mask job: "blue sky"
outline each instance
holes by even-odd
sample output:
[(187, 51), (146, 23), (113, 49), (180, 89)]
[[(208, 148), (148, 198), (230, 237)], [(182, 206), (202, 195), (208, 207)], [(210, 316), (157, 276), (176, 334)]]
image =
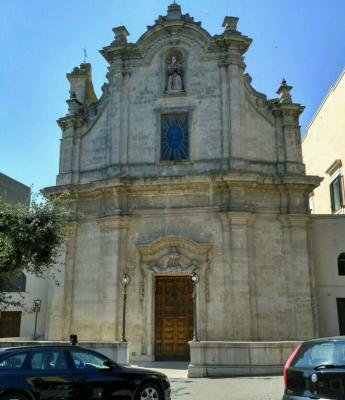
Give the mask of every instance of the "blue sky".
[[(1, 0), (0, 23), (0, 171), (38, 190), (44, 187), (54, 185), (58, 167), (60, 131), (55, 120), (65, 115), (67, 108), (65, 101), (68, 96), (68, 84), (65, 74), (83, 61), (83, 48), (87, 47), (88, 61), (92, 63), (94, 87), (98, 96), (105, 79), (107, 64), (98, 51), (113, 40), (112, 27), (124, 24), (131, 34), (129, 39), (134, 42), (160, 14), (165, 15), (169, 1), (153, 0), (138, 1), (130, 0)], [(183, 12), (188, 12), (212, 34), (222, 33), (223, 16), (231, 14), (240, 17), (238, 29), (254, 40), (246, 56), (247, 72), (252, 76), (255, 89), (264, 93), (270, 98), (277, 97), (275, 93), (283, 76), (293, 87), (293, 100), (307, 106), (301, 120), (303, 133), (329, 88), (345, 66), (345, 0), (214, 0), (210, 1), (180, 0)]]

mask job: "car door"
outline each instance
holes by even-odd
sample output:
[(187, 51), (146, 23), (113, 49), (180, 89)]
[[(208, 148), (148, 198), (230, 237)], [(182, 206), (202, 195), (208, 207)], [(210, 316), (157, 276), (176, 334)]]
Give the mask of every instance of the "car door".
[(75, 379), (73, 375), (73, 369), (69, 368), (66, 355), (66, 351), (63, 348), (59, 349), (53, 348), (55, 349), (40, 349), (32, 351), (26, 364), (26, 378), (28, 383), (32, 386), (34, 391), (37, 393), (40, 400), (74, 400), (76, 387), (75, 384)]
[(13, 388), (25, 392), (29, 392), (31, 388), (27, 383), (25, 377), (24, 365), (29, 353), (26, 351), (20, 352), (11, 352), (3, 354), (0, 361), (0, 391), (4, 391)]
[(72, 348), (69, 351), (75, 367), (75, 370), (79, 377), (79, 381), (80, 385), (79, 394), (80, 399), (86, 400), (107, 399), (107, 400), (130, 396), (134, 389), (134, 383), (124, 377), (121, 373), (121, 367), (110, 368), (109, 366), (103, 365), (105, 361), (109, 360), (104, 356), (98, 353), (84, 349)]

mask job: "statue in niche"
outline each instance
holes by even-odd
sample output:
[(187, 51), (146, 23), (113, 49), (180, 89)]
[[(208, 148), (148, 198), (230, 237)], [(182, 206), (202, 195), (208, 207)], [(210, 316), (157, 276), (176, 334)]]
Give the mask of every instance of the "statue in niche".
[(183, 83), (183, 70), (182, 63), (183, 65), (183, 60), (179, 61), (177, 59), (174, 55), (171, 59), (171, 63), (168, 64), (167, 71), (168, 78), (167, 85), (167, 91), (182, 91), (184, 90)]

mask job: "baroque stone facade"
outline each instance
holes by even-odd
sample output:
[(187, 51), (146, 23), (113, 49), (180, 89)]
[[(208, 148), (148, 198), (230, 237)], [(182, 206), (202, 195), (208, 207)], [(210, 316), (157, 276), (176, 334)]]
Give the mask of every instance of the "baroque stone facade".
[(199, 275), (196, 310), (198, 333), (201, 340), (264, 341), (312, 338), (318, 331), (312, 261), (308, 254), (308, 195), (319, 182), (319, 177), (306, 176), (301, 153), (299, 118), (304, 107), (292, 101), (289, 87), (284, 80), (278, 90), (278, 98), (270, 100), (250, 87), (251, 77), (245, 73), (244, 55), (252, 41), (237, 30), (238, 17), (225, 17), (223, 33), (212, 36), (188, 15), (182, 13), (179, 5), (171, 4), (166, 16), (160, 16), (134, 44), (127, 41), (128, 32), (124, 26), (114, 28), (115, 40), (100, 51), (110, 65), (102, 97), (98, 100), (93, 91), (90, 64), (83, 64), (67, 75), (71, 85), (68, 114), (58, 121), (62, 131), (60, 169), (56, 186), (45, 191), (52, 196), (69, 190), (75, 200), (76, 219), (70, 226), (69, 238), (61, 258), (64, 267), (59, 278), (60, 287), (52, 285), (46, 336), (50, 339), (66, 339), (72, 331), (84, 340), (118, 340), (121, 336), (123, 297), (122, 275), (126, 272), (132, 278), (127, 290), (127, 335), (132, 359), (154, 359), (157, 330), (155, 310), (155, 276), (190, 276), (195, 270)]

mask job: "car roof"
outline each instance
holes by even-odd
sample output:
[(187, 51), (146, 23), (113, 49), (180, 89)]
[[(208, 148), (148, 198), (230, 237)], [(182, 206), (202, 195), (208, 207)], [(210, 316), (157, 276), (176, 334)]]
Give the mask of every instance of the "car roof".
[(332, 341), (345, 341), (345, 336), (334, 336), (330, 337), (327, 337), (311, 339), (312, 340), (305, 341), (305, 343), (310, 343), (310, 342), (314, 343)]
[(67, 344), (57, 345), (46, 345), (42, 344), (44, 345), (38, 345), (22, 346), (8, 347), (0, 348), (0, 354), (4, 353), (5, 352), (12, 352), (29, 350), (38, 349), (46, 350), (53, 349), (64, 349), (69, 348), (67, 349), (74, 348), (86, 350), (90, 350), (78, 346), (66, 345)]

